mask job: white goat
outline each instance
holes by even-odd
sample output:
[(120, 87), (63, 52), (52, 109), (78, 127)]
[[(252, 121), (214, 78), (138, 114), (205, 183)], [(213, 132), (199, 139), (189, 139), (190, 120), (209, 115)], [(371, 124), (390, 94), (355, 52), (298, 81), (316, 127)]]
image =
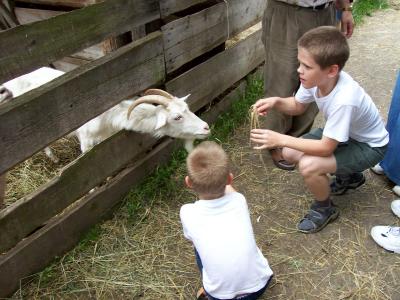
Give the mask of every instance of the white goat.
[[(164, 91), (156, 89), (151, 89), (146, 92), (144, 96), (135, 100), (125, 100), (97, 117), (88, 122), (76, 130), (76, 134), (80, 142), (82, 152), (85, 152), (95, 145), (109, 137), (118, 131), (123, 129), (150, 134), (157, 138), (164, 136), (168, 136), (185, 140), (185, 148), (189, 153), (193, 148), (193, 141), (196, 139), (204, 139), (211, 133), (208, 124), (202, 120), (189, 110), (186, 100), (188, 96), (181, 98), (175, 97)], [(159, 104), (157, 107), (151, 104)]]
[[(185, 102), (188, 96), (181, 98), (175, 97), (165, 91), (156, 89), (149, 89), (142, 98), (125, 100), (121, 102), (105, 112), (84, 124), (73, 133), (78, 137), (81, 147), (83, 153), (89, 150), (94, 146), (122, 129), (151, 134), (155, 137), (169, 136), (185, 140), (185, 148), (189, 153), (193, 148), (193, 143), (195, 139), (204, 139), (211, 133), (208, 124), (202, 120), (189, 110), (188, 106)], [(4, 95), (9, 95), (4, 99), (9, 99), (11, 93), (15, 97), (52, 80), (57, 77), (61, 76), (64, 72), (45, 67), (39, 69), (12, 80), (3, 84)], [(54, 161), (58, 160), (53, 154), (49, 148), (45, 148), (45, 152)], [(151, 104), (159, 104), (157, 107)]]

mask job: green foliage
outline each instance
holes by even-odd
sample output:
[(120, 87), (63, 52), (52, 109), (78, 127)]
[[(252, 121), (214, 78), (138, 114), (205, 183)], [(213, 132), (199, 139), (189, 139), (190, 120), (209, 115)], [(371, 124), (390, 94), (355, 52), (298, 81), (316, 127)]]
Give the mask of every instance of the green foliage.
[(157, 198), (167, 199), (176, 192), (177, 187), (173, 175), (176, 170), (180, 167), (186, 156), (186, 151), (181, 149), (174, 152), (170, 161), (167, 165), (157, 168), (155, 172), (144, 180), (140, 185), (129, 192), (125, 199), (125, 209), (131, 219), (143, 208), (145, 203), (152, 203)]
[(40, 280), (41, 284), (45, 285), (49, 283), (53, 278), (53, 277), (55, 274), (55, 265), (53, 264), (44, 269), (40, 274)]
[(247, 85), (246, 90), (244, 95), (238, 95), (238, 100), (233, 102), (230, 110), (220, 116), (212, 128), (212, 135), (210, 139), (219, 141), (224, 142), (237, 126), (243, 123), (247, 116), (251, 105), (263, 95), (263, 80), (261, 76), (256, 74), (257, 75), (250, 75), (247, 80)]
[(90, 246), (99, 239), (100, 236), (102, 232), (101, 228), (99, 224), (93, 226), (85, 235), (78, 245), (75, 250), (83, 250)]
[(356, 24), (360, 24), (365, 16), (371, 16), (371, 13), (376, 10), (381, 9), (388, 8), (388, 4), (387, 0), (356, 0), (354, 4), (353, 11), (353, 16)]

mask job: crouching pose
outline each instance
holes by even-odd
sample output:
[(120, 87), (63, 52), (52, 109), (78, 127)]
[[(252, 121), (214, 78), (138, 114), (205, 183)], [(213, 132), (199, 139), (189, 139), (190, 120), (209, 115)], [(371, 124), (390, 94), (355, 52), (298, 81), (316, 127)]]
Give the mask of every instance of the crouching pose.
[(192, 189), (200, 199), (194, 203), (183, 205), (180, 211), (181, 220), (185, 237), (193, 243), (195, 250), (196, 260), (202, 276), (203, 287), (198, 292), (197, 299), (240, 299), (245, 300), (256, 299), (263, 294), (269, 283), (273, 274), (266, 260), (256, 244), (246, 200), (243, 195), (235, 191), (231, 185), (233, 177), (229, 170), (228, 157), (222, 148), (214, 142), (201, 142), (189, 155), (187, 159), (188, 175), (185, 179), (187, 186)]
[[(261, 149), (284, 147), (283, 154), (286, 160), (297, 164), (307, 187), (315, 198), (308, 212), (298, 225), (298, 230), (305, 233), (312, 233), (320, 230), (331, 221), (335, 220), (339, 214), (339, 210), (331, 203), (330, 194), (339, 195), (343, 194), (349, 189), (354, 189), (365, 183), (365, 178), (362, 172), (371, 167), (383, 159), (389, 139), (388, 133), (376, 107), (367, 93), (353, 80), (351, 76), (342, 70), (349, 56), (349, 47), (345, 38), (336, 28), (323, 26), (310, 30), (302, 36), (298, 43), (298, 59), (300, 64), (298, 69), (301, 85), (295, 96), (287, 98), (272, 97), (258, 100), (254, 107), (260, 115), (265, 115), (272, 107), (288, 114), (297, 115), (305, 111), (308, 104), (315, 101), (326, 120), (324, 129), (315, 129), (299, 138), (292, 137), (268, 130), (256, 129), (251, 130), (251, 140), (260, 145), (254, 148)], [(328, 173), (337, 175), (333, 182), (329, 183)]]

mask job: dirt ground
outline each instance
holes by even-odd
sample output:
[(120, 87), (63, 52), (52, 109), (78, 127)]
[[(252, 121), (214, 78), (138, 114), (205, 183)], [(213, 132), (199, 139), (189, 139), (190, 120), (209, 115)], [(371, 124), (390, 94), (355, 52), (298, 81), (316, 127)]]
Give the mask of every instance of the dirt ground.
[[(400, 299), (400, 255), (389, 253), (376, 245), (369, 235), (371, 227), (375, 225), (400, 225), (400, 221), (390, 212), (390, 203), (395, 197), (391, 191), (393, 184), (383, 178), (366, 171), (367, 183), (359, 189), (333, 199), (341, 213), (339, 219), (317, 234), (306, 235), (296, 231), (296, 224), (302, 218), (313, 199), (305, 189), (298, 171), (286, 172), (274, 167), (266, 154), (261, 161), (260, 154), (251, 149), (249, 142), (249, 124), (243, 124), (224, 146), (232, 159), (235, 177), (234, 186), (247, 197), (258, 245), (267, 258), (275, 274), (274, 280), (262, 299), (330, 300), (347, 299)], [(140, 209), (135, 220), (129, 219), (128, 208), (123, 208), (117, 212), (114, 218), (99, 225), (100, 236), (91, 243), (82, 244), (41, 273), (31, 277), (33, 281), (15, 294), (13, 298), (36, 299), (192, 299), (201, 284), (191, 245), (184, 239), (179, 221), (179, 209), (182, 204), (194, 200), (194, 196), (183, 187), (183, 173), (174, 176), (177, 192), (171, 201), (161, 202), (156, 199), (148, 199), (149, 205)], [(400, 10), (390, 9), (374, 13), (372, 17), (367, 17), (364, 24), (358, 27), (350, 41), (352, 54), (346, 69), (371, 95), (386, 118), (395, 78), (396, 70), (400, 68)], [(317, 123), (322, 122), (319, 116)]]
[[(400, 221), (390, 212), (390, 202), (396, 197), (391, 191), (393, 184), (369, 171), (365, 172), (367, 183), (360, 189), (341, 196), (334, 197), (334, 203), (339, 206), (341, 213), (339, 219), (317, 234), (306, 235), (295, 232), (295, 227), (306, 211), (312, 199), (305, 191), (303, 183), (297, 171), (287, 172), (274, 168), (265, 155), (266, 170), (259, 162), (258, 156), (245, 150), (234, 160), (238, 171), (237, 186), (247, 197), (251, 210), (258, 243), (269, 260), (276, 277), (274, 284), (263, 299), (400, 299), (400, 256), (389, 253), (376, 245), (368, 233), (373, 225), (400, 225)], [(365, 19), (365, 23), (358, 27), (350, 40), (351, 50), (351, 57), (346, 69), (364, 88), (372, 97), (386, 120), (396, 73), (400, 68), (400, 42), (399, 38), (400, 18), (400, 11), (391, 9), (374, 13), (372, 17)], [(235, 142), (245, 147), (248, 137), (248, 128), (243, 128), (235, 134)], [(321, 123), (320, 116), (317, 123)]]

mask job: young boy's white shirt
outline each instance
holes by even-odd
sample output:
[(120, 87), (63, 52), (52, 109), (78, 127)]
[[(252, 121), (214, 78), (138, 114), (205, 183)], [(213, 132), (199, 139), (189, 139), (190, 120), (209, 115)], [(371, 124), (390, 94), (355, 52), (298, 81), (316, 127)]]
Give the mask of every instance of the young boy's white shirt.
[(233, 298), (239, 294), (243, 294), (255, 292), (263, 288), (273, 274), (266, 259), (262, 254), (256, 244), (246, 200), (242, 194), (235, 192), (225, 194), (222, 198), (211, 200), (199, 200), (194, 203), (183, 205), (180, 211), (181, 220), (185, 237), (191, 241), (199, 254), (203, 265), (202, 279), (205, 290), (215, 298)]
[(367, 143), (370, 147), (381, 147), (386, 145), (389, 140), (389, 135), (385, 128), (384, 124), (378, 110), (370, 97), (364, 90), (350, 75), (343, 71), (341, 71), (336, 85), (332, 91), (325, 97), (318, 97), (318, 88), (314, 87), (309, 89), (305, 88), (301, 85), (295, 96), (296, 101), (306, 104), (315, 101), (319, 109), (324, 116), (326, 123), (323, 132), (324, 136), (335, 140), (339, 142), (346, 142), (351, 138), (359, 142)]

